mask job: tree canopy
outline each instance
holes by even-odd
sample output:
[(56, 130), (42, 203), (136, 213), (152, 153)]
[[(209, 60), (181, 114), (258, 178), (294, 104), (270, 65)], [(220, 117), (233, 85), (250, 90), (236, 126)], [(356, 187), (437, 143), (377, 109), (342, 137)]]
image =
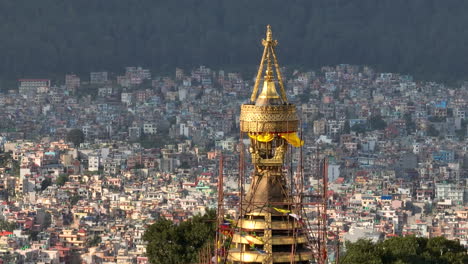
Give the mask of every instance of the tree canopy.
[(12, 231), (18, 227), (17, 223), (5, 221), (6, 220), (0, 220), (0, 231), (10, 231), (10, 232)]
[(52, 180), (49, 178), (44, 179), (41, 183), (41, 191), (43, 191), (48, 188), (51, 184), (52, 186)]
[(69, 179), (68, 175), (66, 174), (60, 174), (56, 179), (56, 184), (60, 186), (63, 186)]
[(459, 264), (468, 263), (468, 258), (467, 251), (463, 248), (458, 241), (449, 240), (442, 237), (429, 238), (421, 238), (413, 236), (395, 237), (375, 244), (368, 240), (359, 240), (354, 243), (346, 243), (347, 252), (341, 259), (340, 263), (345, 264), (426, 264)]
[(67, 141), (72, 142), (75, 146), (79, 146), (80, 144), (84, 142), (85, 137), (83, 132), (79, 129), (71, 129), (67, 134)]
[(144, 0), (135, 1), (121, 0), (82, 0), (78, 1), (46, 0), (39, 1), (17, 0), (0, 2), (0, 32), (4, 37), (0, 44), (0, 80), (12, 80), (11, 87), (17, 78), (28, 77), (54, 77), (69, 73), (87, 74), (91, 71), (107, 70), (119, 73), (125, 66), (138, 65), (145, 66), (155, 70), (172, 70), (176, 67), (190, 67), (202, 64), (214, 67), (233, 67), (244, 68), (249, 65), (249, 72), (256, 67), (261, 51), (260, 38), (265, 32), (265, 25), (271, 24), (276, 38), (280, 40), (279, 55), (282, 65), (299, 65), (303, 67), (312, 68), (343, 63), (374, 65), (384, 71), (410, 73), (430, 79), (462, 79), (467, 77), (466, 65), (468, 54), (468, 48), (465, 44), (468, 2), (459, 0), (376, 0), (294, 0), (290, 1), (274, 0), (218, 0), (162, 1)]
[(213, 243), (216, 230), (216, 212), (210, 209), (204, 216), (198, 215), (178, 225), (169, 220), (162, 218), (157, 221), (149, 227), (144, 234), (143, 239), (148, 242), (147, 249), (147, 254), (151, 263), (179, 264), (180, 263), (197, 263), (198, 259), (198, 254), (201, 249), (209, 243)]
[(373, 130), (381, 130), (385, 129), (387, 125), (385, 121), (384, 121), (380, 115), (376, 115), (378, 116), (373, 116), (369, 119), (370, 129)]

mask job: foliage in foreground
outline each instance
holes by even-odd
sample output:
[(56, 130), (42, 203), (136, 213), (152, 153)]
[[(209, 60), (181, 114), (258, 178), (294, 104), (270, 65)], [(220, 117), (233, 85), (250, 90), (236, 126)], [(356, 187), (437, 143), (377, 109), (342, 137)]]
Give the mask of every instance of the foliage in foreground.
[(148, 242), (147, 249), (147, 254), (151, 263), (163, 263), (167, 264), (190, 263), (196, 263), (198, 260), (198, 254), (203, 247), (208, 243), (212, 243), (214, 239), (216, 230), (216, 212), (210, 209), (204, 216), (197, 215), (185, 222), (175, 225), (172, 221), (162, 218), (155, 223), (148, 227), (143, 237), (144, 240)]
[(467, 251), (462, 247), (458, 241), (448, 240), (444, 237), (426, 238), (421, 238), (412, 236), (406, 237), (395, 237), (375, 244), (368, 240), (359, 240), (354, 243), (346, 243), (347, 252), (345, 256), (341, 259), (340, 263), (345, 264), (432, 264), (459, 264), (468, 263), (468, 258)]

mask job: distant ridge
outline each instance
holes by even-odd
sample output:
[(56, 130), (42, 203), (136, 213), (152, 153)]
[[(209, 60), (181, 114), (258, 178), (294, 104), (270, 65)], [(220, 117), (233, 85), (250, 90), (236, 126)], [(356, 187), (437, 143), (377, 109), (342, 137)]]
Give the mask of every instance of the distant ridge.
[(187, 67), (203, 64), (216, 68), (256, 65), (255, 56), (259, 51), (253, 48), (267, 23), (272, 23), (278, 37), (284, 40), (278, 48), (282, 65), (295, 65), (307, 68), (312, 68), (343, 63), (373, 65), (384, 71), (408, 73), (431, 80), (458, 80), (466, 78), (468, 57), (468, 17), (465, 13), (468, 8), (468, 1), (450, 0), (441, 1), (435, 0), (414, 1), (400, 0), (296, 0), (292, 1), (268, 0), (216, 0), (157, 1), (151, 0), (128, 1), (124, 0), (82, 0), (78, 1), (46, 0), (39, 1), (17, 0), (0, 2), (0, 79), (15, 79), (21, 77), (55, 76), (73, 72), (80, 74), (98, 70), (120, 71), (126, 65), (141, 65), (156, 70), (172, 70), (176, 67)]

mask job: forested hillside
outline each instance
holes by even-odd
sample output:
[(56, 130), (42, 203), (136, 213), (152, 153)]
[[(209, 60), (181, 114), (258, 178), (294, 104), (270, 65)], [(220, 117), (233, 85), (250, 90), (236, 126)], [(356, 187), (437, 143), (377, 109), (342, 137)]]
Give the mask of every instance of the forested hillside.
[(51, 77), (71, 72), (80, 74), (95, 70), (121, 71), (124, 66), (141, 65), (156, 70), (173, 70), (176, 66), (185, 67), (202, 64), (215, 68), (238, 68), (257, 65), (261, 54), (259, 38), (265, 33), (265, 24), (271, 24), (276, 38), (280, 40), (278, 51), (281, 64), (310, 68), (342, 63), (375, 65), (382, 71), (411, 73), (421, 78), (440, 80), (459, 80), (467, 77), (468, 43), (468, 1), (458, 0), (269, 0), (88, 0), (71, 1), (54, 0), (17, 0), (0, 2), (0, 80), (13, 80), (19, 77)]

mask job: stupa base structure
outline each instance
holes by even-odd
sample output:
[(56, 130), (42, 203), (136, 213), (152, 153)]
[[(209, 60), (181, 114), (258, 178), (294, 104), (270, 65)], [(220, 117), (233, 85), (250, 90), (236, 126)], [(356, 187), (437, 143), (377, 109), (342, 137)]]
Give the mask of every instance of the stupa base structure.
[[(264, 212), (258, 212), (246, 213), (238, 222), (238, 232), (234, 233), (232, 239), (233, 246), (229, 251), (228, 259), (230, 263), (309, 263), (309, 260), (313, 258), (311, 250), (306, 247), (308, 240), (306, 236), (303, 232), (304, 228), (300, 222), (284, 213), (274, 212), (268, 212), (268, 210)], [(286, 209), (278, 209), (281, 210), (290, 211)]]
[(306, 232), (306, 228), (300, 216), (300, 207), (296, 206), (289, 195), (288, 189), (285, 182), (283, 173), (280, 170), (280, 166), (273, 166), (262, 168), (253, 177), (249, 191), (245, 197), (242, 206), (242, 214), (236, 222), (233, 222), (234, 230), (232, 236), (231, 247), (227, 257), (228, 263), (309, 263), (309, 260), (313, 258), (311, 250), (307, 247), (309, 242)]

